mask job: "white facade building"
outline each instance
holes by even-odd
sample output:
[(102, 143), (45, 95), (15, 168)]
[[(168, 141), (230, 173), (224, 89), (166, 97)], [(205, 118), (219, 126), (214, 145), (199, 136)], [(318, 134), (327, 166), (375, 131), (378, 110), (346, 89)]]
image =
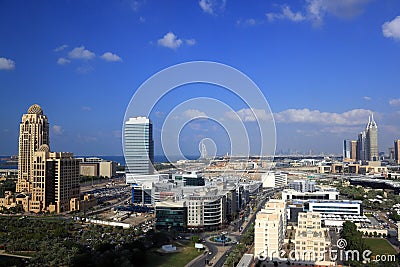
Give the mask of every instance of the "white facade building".
[(310, 200), (309, 202), (305, 204), (305, 209), (308, 209), (308, 211), (315, 212), (319, 212), (322, 214), (348, 215), (362, 215), (362, 209), (361, 207), (362, 201), (348, 201), (350, 200), (343, 201), (339, 200), (333, 201), (322, 201)]
[(125, 158), (128, 170), (129, 173), (142, 175), (151, 174), (154, 172), (153, 166), (154, 158), (154, 154), (152, 128), (152, 123), (148, 118), (144, 117), (134, 117), (125, 122), (124, 129), (124, 150)]
[(338, 200), (339, 198), (339, 193), (340, 192), (333, 188), (331, 189), (323, 189), (319, 191), (311, 192), (299, 192), (292, 189), (284, 189), (282, 192), (282, 199), (285, 200), (305, 200), (303, 201), (310, 200)]
[(321, 214), (317, 212), (303, 212), (299, 213), (298, 222), (298, 226), (296, 230), (295, 239), (295, 251), (296, 259), (302, 262), (310, 262), (317, 265), (321, 264), (322, 266), (327, 258), (326, 252), (329, 250), (330, 242), (329, 231), (321, 226)]
[(261, 175), (261, 180), (263, 184), (263, 188), (269, 188), (282, 187), (287, 185), (287, 174), (286, 174), (279, 172), (267, 172), (267, 173)]
[(255, 226), (254, 247), (254, 257), (261, 259), (274, 259), (279, 258), (279, 252), (282, 248), (284, 240), (286, 225), (286, 205), (285, 201), (273, 199), (266, 203), (265, 208), (260, 211), (256, 214)]
[(188, 215), (188, 229), (209, 230), (213, 230), (220, 229), (226, 220), (226, 213), (225, 206), (226, 208), (225, 200), (226, 202), (225, 196), (221, 195), (211, 194), (205, 194), (207, 195), (195, 196), (189, 196), (186, 201), (188, 209), (187, 213)]

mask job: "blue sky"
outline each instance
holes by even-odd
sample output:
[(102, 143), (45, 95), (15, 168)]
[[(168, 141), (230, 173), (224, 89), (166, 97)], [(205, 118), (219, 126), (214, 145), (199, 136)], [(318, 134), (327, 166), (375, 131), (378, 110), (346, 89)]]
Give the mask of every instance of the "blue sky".
[[(373, 110), (379, 129), (379, 150), (386, 152), (395, 139), (400, 139), (400, 2), (396, 0), (373, 1), (363, 0), (245, 1), (215, 0), (187, 1), (0, 1), (0, 68), (1, 104), (0, 154), (16, 154), (20, 118), (33, 102), (41, 105), (51, 124), (51, 149), (55, 151), (71, 151), (78, 155), (122, 155), (121, 132), (125, 111), (131, 98), (139, 86), (150, 77), (165, 68), (180, 63), (197, 60), (215, 61), (234, 67), (247, 75), (258, 85), (268, 102), (275, 118), (278, 151), (287, 151), (341, 153), (343, 139), (354, 139), (367, 123), (369, 113)], [(243, 117), (247, 108), (231, 97), (206, 85), (181, 87), (176, 93), (172, 92), (156, 105), (151, 116), (154, 123), (156, 154), (161, 154), (160, 131), (165, 115), (181, 102), (196, 97), (213, 97), (231, 105)], [(198, 141), (202, 138), (214, 138), (220, 154), (229, 150), (224, 129), (213, 122), (195, 119), (187, 124), (179, 140), (182, 150), (189, 154), (198, 154)], [(207, 113), (207, 107), (188, 110), (193, 113)], [(203, 129), (213, 129), (213, 134)]]

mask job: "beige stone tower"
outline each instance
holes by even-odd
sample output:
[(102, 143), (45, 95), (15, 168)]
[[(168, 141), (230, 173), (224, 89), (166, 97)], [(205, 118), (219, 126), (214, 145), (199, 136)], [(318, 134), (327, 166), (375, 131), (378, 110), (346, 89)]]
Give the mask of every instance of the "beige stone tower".
[(31, 192), (34, 174), (33, 171), (33, 164), (34, 153), (39, 150), (39, 146), (45, 145), (49, 146), (49, 125), (47, 117), (43, 113), (42, 109), (39, 105), (35, 104), (30, 106), (27, 114), (22, 115), (22, 120), (20, 124), (18, 164), (18, 181), (16, 187), (16, 192)]

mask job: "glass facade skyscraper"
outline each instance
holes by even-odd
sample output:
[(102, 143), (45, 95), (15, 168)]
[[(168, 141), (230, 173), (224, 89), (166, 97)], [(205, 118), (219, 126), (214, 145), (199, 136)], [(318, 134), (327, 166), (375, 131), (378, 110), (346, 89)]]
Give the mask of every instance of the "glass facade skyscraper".
[(125, 122), (124, 133), (124, 149), (125, 159), (129, 174), (142, 175), (153, 174), (154, 170), (153, 166), (154, 158), (154, 149), (152, 129), (152, 123), (148, 118), (144, 117), (134, 117), (129, 119)]

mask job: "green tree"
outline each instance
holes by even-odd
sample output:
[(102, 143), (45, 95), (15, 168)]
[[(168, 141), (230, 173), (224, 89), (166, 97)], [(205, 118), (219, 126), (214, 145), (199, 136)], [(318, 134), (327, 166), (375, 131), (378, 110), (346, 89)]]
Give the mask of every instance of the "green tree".
[(195, 243), (198, 243), (200, 238), (198, 237), (200, 236), (194, 235), (191, 237), (191, 241)]

